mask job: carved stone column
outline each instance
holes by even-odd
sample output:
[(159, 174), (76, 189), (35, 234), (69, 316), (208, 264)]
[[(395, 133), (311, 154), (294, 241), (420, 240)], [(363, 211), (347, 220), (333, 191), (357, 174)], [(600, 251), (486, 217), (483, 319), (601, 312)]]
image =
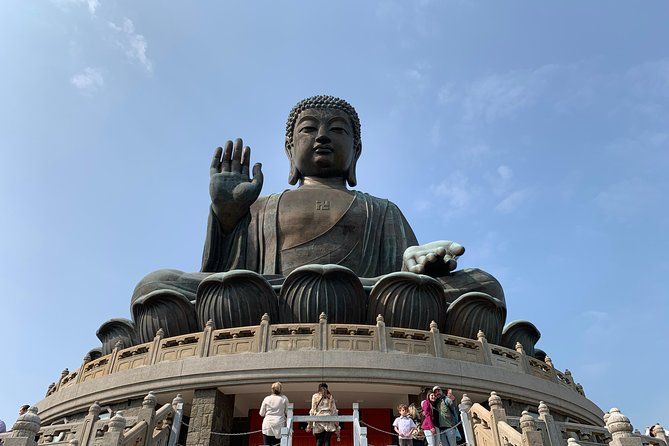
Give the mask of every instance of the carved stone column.
[(213, 433), (229, 432), (232, 430), (235, 395), (225, 395), (215, 388), (213, 389), (201, 389), (195, 390), (191, 411), (186, 446), (229, 446), (231, 437), (212, 434)]
[(606, 418), (606, 427), (613, 438), (609, 444), (611, 446), (642, 446), (642, 441), (640, 437), (633, 435), (633, 427), (629, 419), (616, 408), (612, 408), (609, 412)]

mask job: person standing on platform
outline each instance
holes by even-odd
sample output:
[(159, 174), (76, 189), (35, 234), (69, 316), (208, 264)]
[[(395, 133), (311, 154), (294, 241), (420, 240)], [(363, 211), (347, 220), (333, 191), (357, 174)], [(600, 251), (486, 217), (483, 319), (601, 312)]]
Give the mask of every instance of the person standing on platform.
[(263, 417), (262, 430), (264, 445), (271, 446), (279, 444), (281, 437), (281, 428), (286, 426), (286, 415), (289, 401), (287, 397), (282, 394), (282, 384), (279, 382), (274, 382), (271, 387), (272, 394), (264, 398), (260, 408), (259, 415)]
[[(338, 415), (334, 397), (329, 391), (327, 383), (321, 383), (318, 388), (318, 392), (313, 395), (311, 408), (309, 414), (313, 416), (334, 416)], [(340, 427), (338, 422), (310, 422), (306, 429), (307, 432), (312, 431), (316, 438), (316, 446), (330, 446), (330, 438), (332, 433), (335, 432), (337, 436), (337, 441), (340, 441)]]
[(435, 407), (436, 395), (432, 390), (427, 392), (426, 399), (422, 401), (421, 406), (423, 417), (422, 425), (421, 426), (424, 432), (428, 445), (429, 446), (439, 446), (439, 430), (437, 427), (436, 422), (438, 422), (438, 413)]
[(438, 414), (437, 424), (438, 424), (440, 432), (440, 440), (442, 446), (457, 446), (456, 434), (457, 430), (455, 427), (456, 423), (454, 420), (452, 408), (453, 404), (453, 400), (442, 393), (440, 386), (436, 386), (432, 388), (436, 396), (435, 404)]
[(416, 425), (412, 418), (409, 415), (408, 406), (404, 404), (399, 404), (398, 409), (399, 415), (393, 423), (394, 430), (398, 434), (399, 442), (399, 446), (412, 446), (412, 432)]

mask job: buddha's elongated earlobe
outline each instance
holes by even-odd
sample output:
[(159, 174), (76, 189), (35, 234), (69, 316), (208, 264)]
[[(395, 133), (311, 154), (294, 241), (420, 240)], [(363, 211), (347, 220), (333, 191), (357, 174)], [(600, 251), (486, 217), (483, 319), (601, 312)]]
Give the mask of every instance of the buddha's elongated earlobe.
[(296, 167), (293, 161), (292, 152), (292, 147), (288, 141), (286, 141), (285, 148), (286, 154), (289, 160), (290, 166), (289, 176), (288, 181), (290, 185), (294, 185), (298, 182), (301, 177), (301, 175), (299, 171)]
[(353, 161), (352, 161), (347, 173), (347, 179), (346, 177), (347, 182), (350, 187), (355, 187), (357, 184), (356, 169), (357, 161), (360, 156), (361, 152), (361, 143), (357, 146), (356, 154)]

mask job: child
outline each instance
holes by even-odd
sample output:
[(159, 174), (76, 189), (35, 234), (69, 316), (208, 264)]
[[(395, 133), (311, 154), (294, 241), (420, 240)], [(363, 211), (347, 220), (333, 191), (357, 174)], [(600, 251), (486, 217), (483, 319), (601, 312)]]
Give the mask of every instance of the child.
[(412, 446), (413, 439), (412, 432), (416, 425), (412, 418), (409, 416), (408, 407), (404, 404), (400, 404), (398, 407), (399, 415), (393, 423), (394, 430), (399, 435), (399, 446)]

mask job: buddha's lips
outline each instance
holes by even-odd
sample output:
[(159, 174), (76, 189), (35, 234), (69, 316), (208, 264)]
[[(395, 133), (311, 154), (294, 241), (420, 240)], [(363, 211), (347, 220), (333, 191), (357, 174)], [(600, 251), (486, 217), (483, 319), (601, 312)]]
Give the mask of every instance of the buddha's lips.
[(330, 154), (334, 152), (334, 151), (332, 148), (328, 147), (318, 147), (314, 149), (315, 154), (321, 154), (319, 155)]

